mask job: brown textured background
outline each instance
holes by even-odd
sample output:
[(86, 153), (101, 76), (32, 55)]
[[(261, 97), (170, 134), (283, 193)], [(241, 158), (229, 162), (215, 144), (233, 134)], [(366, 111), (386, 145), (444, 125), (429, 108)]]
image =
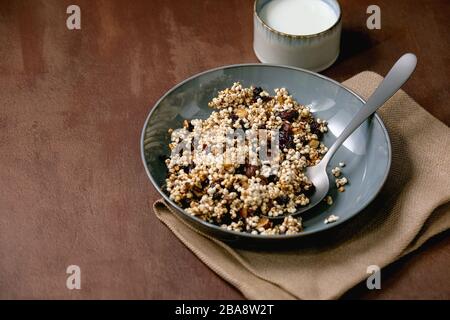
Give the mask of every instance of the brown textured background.
[[(188, 251), (151, 213), (151, 204), (158, 196), (146, 177), (139, 155), (139, 134), (145, 118), (152, 104), (170, 87), (192, 74), (220, 65), (257, 61), (252, 50), (252, 1), (235, 0), (183, 1), (168, 0), (140, 1), (111, 0), (95, 1), (82, 0), (16, 1), (0, 0), (0, 298), (59, 298), (66, 299), (89, 298), (241, 298), (240, 293), (219, 278)], [(342, 53), (337, 63), (323, 74), (341, 81), (367, 69), (383, 74), (404, 51), (416, 52), (419, 59), (418, 71), (403, 88), (425, 108), (449, 126), (450, 119), (448, 74), (450, 62), (449, 20), (450, 4), (448, 0), (410, 1), (341, 0), (344, 28)], [(450, 298), (450, 239), (448, 231), (430, 241), (418, 251), (382, 271), (382, 290), (369, 293), (362, 284), (351, 291), (344, 298)], [(379, 4), (382, 10), (382, 30), (370, 31), (365, 28), (366, 9), (369, 4)], [(65, 286), (66, 267), (71, 264), (80, 265), (82, 272), (82, 290), (68, 291)], [(82, 11), (82, 30), (70, 31), (66, 28), (66, 7), (71, 4), (79, 4)]]

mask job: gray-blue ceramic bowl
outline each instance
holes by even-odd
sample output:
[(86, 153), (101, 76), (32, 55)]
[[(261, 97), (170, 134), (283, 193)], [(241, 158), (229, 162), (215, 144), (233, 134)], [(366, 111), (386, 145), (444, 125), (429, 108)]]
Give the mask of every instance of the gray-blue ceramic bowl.
[[(152, 109), (145, 123), (141, 138), (141, 150), (143, 163), (151, 182), (165, 200), (174, 208), (176, 213), (190, 224), (207, 234), (225, 241), (244, 242), (275, 242), (299, 238), (321, 232), (339, 225), (361, 212), (375, 197), (382, 187), (387, 177), (391, 162), (391, 148), (389, 136), (381, 119), (375, 114), (350, 136), (331, 161), (329, 171), (341, 162), (346, 163), (342, 173), (350, 180), (345, 192), (338, 192), (334, 186), (330, 192), (335, 202), (330, 206), (324, 204), (302, 214), (304, 231), (294, 235), (255, 235), (227, 230), (203, 221), (189, 214), (170, 200), (164, 189), (167, 170), (163, 159), (170, 154), (168, 146), (170, 139), (168, 128), (180, 128), (184, 119), (207, 118), (212, 111), (207, 105), (210, 100), (217, 95), (218, 91), (230, 86), (239, 80), (244, 86), (259, 86), (271, 92), (276, 88), (285, 87), (299, 103), (310, 106), (315, 117), (329, 121), (329, 130), (323, 140), (326, 145), (330, 146), (355, 113), (364, 106), (364, 100), (356, 94), (339, 83), (316, 73), (297, 68), (277, 65), (259, 64), (243, 64), (217, 68), (196, 75), (180, 83), (164, 94)], [(339, 221), (325, 225), (324, 220), (332, 214), (339, 216)]]

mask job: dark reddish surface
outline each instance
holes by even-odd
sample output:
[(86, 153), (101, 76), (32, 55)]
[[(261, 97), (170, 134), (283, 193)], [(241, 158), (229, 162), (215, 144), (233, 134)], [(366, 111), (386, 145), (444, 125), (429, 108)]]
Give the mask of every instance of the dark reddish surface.
[[(200, 71), (221, 65), (257, 61), (252, 50), (252, 1), (230, 0), (190, 1), (115, 1), (111, 0), (97, 1), (7, 1), (0, 1), (0, 298), (242, 298), (241, 294), (214, 274), (191, 253), (151, 213), (151, 204), (158, 196), (146, 177), (139, 155), (139, 135), (144, 120), (152, 104), (168, 89), (181, 80)], [(404, 51), (412, 51), (418, 55), (419, 63), (415, 76), (405, 85), (405, 90), (424, 107), (446, 124), (450, 123), (448, 79), (449, 71), (449, 20), (450, 4), (447, 0), (411, 1), (341, 0), (344, 13), (343, 51), (338, 62), (324, 74), (341, 81), (367, 69), (383, 74)], [(383, 271), (382, 290), (369, 293), (362, 284), (349, 292), (345, 298), (449, 298), (450, 238), (448, 232), (429, 242), (418, 251)], [(376, 2), (382, 8), (382, 30), (370, 31), (365, 28), (366, 7)], [(77, 3), (82, 8), (82, 31), (68, 31), (65, 24), (67, 5)], [(80, 265), (82, 272), (82, 290), (67, 291), (65, 269), (70, 264)]]

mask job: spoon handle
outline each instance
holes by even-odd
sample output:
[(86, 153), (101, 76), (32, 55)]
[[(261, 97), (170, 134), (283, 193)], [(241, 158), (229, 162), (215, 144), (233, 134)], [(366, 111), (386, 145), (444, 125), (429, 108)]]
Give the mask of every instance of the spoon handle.
[(330, 148), (321, 162), (326, 166), (336, 151), (353, 132), (372, 114), (388, 100), (393, 95), (394, 95), (407, 80), (410, 76), (416, 67), (417, 59), (415, 55), (411, 53), (407, 53), (402, 56), (394, 65), (375, 91), (369, 98), (365, 104), (357, 113)]

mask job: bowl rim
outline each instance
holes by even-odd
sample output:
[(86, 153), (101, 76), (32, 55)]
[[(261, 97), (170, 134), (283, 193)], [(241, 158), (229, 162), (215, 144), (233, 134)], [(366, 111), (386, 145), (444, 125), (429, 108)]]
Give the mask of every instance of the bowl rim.
[(247, 67), (270, 67), (288, 69), (301, 72), (306, 73), (332, 83), (352, 94), (364, 104), (367, 102), (358, 94), (337, 81), (315, 72), (300, 68), (285, 65), (260, 63), (242, 63), (222, 66), (206, 70), (195, 74), (178, 83), (163, 94), (152, 107), (146, 119), (141, 133), (140, 144), (141, 159), (143, 163), (146, 172), (153, 186), (163, 198), (163, 199), (179, 212), (189, 219), (191, 219), (207, 228), (211, 228), (218, 232), (225, 232), (232, 236), (259, 240), (264, 239), (273, 240), (280, 239), (291, 239), (303, 237), (327, 231), (340, 225), (348, 221), (357, 215), (367, 207), (376, 197), (380, 192), (382, 188), (385, 184), (390, 171), (392, 160), (392, 147), (388, 132), (383, 122), (377, 112), (373, 113), (373, 118), (377, 120), (383, 132), (387, 143), (388, 155), (388, 163), (381, 183), (377, 189), (361, 207), (350, 216), (338, 220), (331, 224), (327, 224), (325, 228), (320, 230), (304, 231), (295, 234), (285, 235), (255, 235), (245, 232), (240, 232), (229, 230), (205, 221), (195, 216), (190, 215), (169, 198), (160, 188), (150, 172), (145, 158), (144, 141), (146, 133), (146, 129), (154, 111), (159, 107), (161, 102), (170, 94), (178, 88), (190, 81), (201, 76), (217, 71), (234, 68)]

